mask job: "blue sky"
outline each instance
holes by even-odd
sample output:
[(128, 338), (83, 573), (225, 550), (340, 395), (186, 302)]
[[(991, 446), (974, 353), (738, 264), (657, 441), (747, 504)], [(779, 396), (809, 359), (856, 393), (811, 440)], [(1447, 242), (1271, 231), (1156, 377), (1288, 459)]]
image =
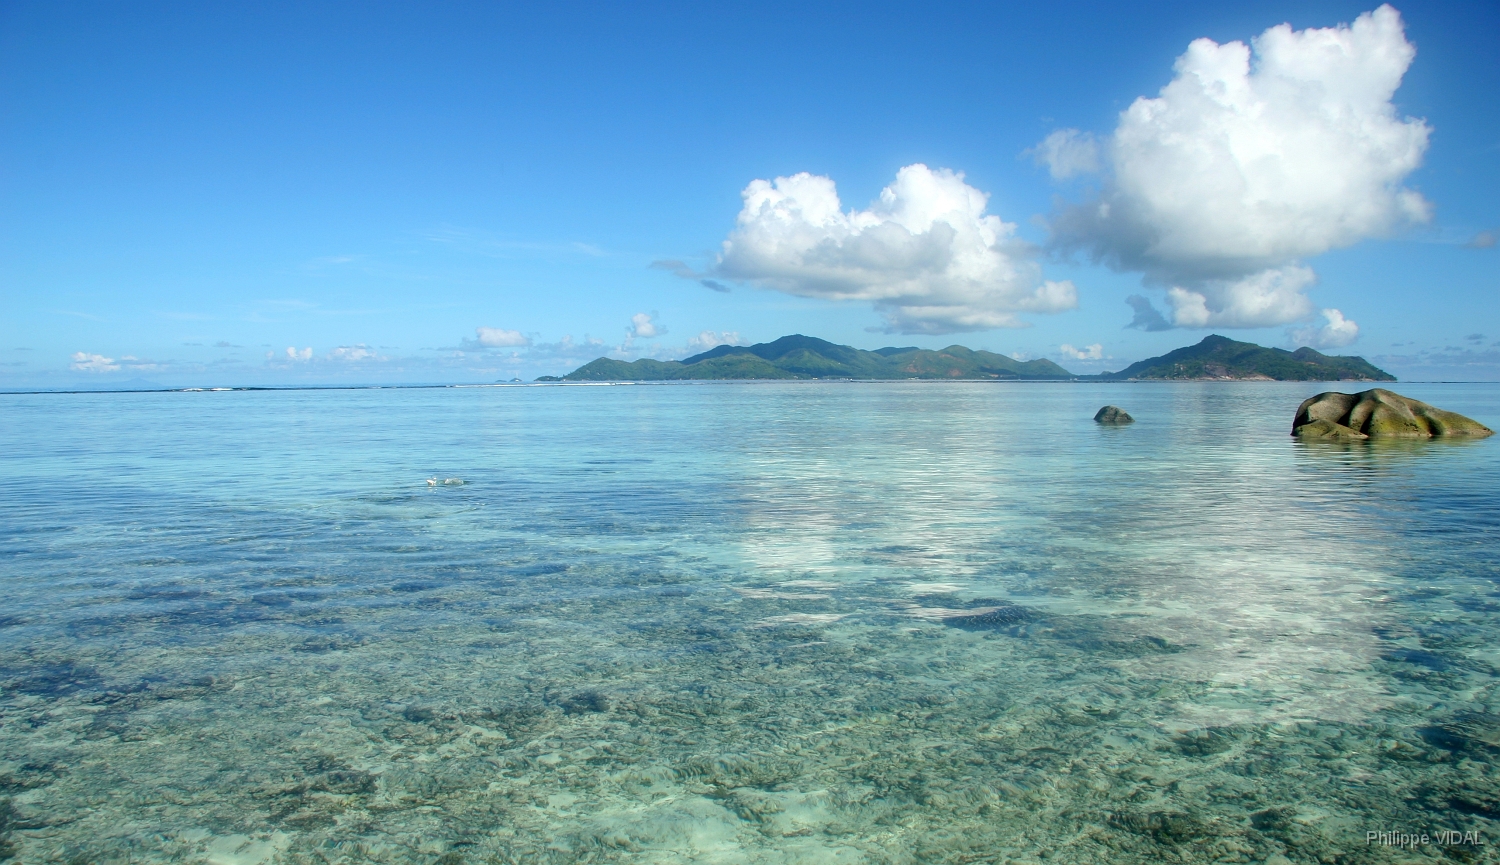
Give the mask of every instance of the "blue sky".
[[(71, 387), (142, 379), (173, 385), (487, 381), (562, 373), (595, 356), (678, 358), (719, 341), (760, 342), (796, 331), (858, 346), (965, 344), (1023, 357), (1048, 357), (1079, 373), (1115, 369), (1217, 332), (1262, 344), (1365, 355), (1405, 379), (1500, 379), (1500, 61), (1500, 9), (1488, 2), (1399, 5), (1399, 20), (1368, 3), (1118, 4), (539, 4), (74, 4), (0, 3), (0, 387)], [(1246, 90), (1219, 102), (1221, 72)]]

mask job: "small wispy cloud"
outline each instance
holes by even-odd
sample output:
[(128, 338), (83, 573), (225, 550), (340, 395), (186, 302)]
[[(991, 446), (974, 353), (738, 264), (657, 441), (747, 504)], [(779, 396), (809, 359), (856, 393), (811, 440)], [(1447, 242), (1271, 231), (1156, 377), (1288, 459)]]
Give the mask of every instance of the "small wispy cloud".
[(322, 356), (315, 355), (313, 348), (289, 346), (281, 353), (271, 351), (266, 353), (266, 365), (271, 368), (290, 369), (294, 367), (325, 368), (329, 365), (341, 365), (369, 361), (388, 361), (392, 358), (383, 356), (375, 349), (364, 343), (334, 347)]
[(1069, 128), (1055, 130), (1036, 146), (1023, 152), (1023, 156), (1029, 156), (1039, 165), (1047, 166), (1052, 179), (1066, 179), (1077, 175), (1097, 173), (1102, 169), (1098, 142), (1092, 134)]
[(173, 366), (174, 361), (170, 360), (161, 361), (129, 355), (124, 355), (119, 360), (120, 365), (126, 370), (134, 372), (157, 372), (165, 370)]
[(705, 330), (689, 339), (687, 345), (688, 354), (695, 354), (710, 350), (720, 345), (742, 345), (744, 341), (738, 331), (721, 331)]
[(641, 338), (645, 339), (656, 338), (666, 334), (667, 330), (656, 322), (655, 315), (642, 312), (631, 316), (631, 324), (626, 328), (630, 338)]
[(1310, 346), (1316, 348), (1333, 348), (1346, 346), (1354, 342), (1359, 337), (1359, 327), (1354, 321), (1346, 319), (1338, 309), (1329, 308), (1320, 311), (1326, 321), (1322, 326), (1312, 325), (1306, 327), (1290, 329), (1287, 334), (1300, 346)]
[(382, 359), (376, 350), (364, 344), (350, 346), (337, 346), (329, 352), (328, 359), (337, 362), (356, 362), (375, 359)]
[(1062, 356), (1072, 360), (1100, 360), (1104, 358), (1102, 344), (1096, 343), (1080, 348), (1076, 348), (1070, 344), (1061, 344), (1059, 348)]
[(419, 233), (417, 237), (430, 243), (441, 244), (459, 252), (496, 257), (514, 257), (516, 253), (528, 253), (548, 255), (586, 255), (592, 257), (603, 257), (609, 255), (608, 251), (596, 245), (580, 241), (561, 243), (518, 240), (484, 230), (445, 225)]
[(694, 281), (711, 290), (722, 293), (729, 293), (731, 288), (718, 281), (708, 278), (693, 269), (680, 260), (671, 259), (655, 260), (648, 266), (652, 269), (665, 270), (680, 278)]
[(552, 343), (541, 343), (533, 344), (527, 354), (527, 358), (539, 361), (549, 361), (554, 360), (571, 362), (578, 359), (593, 359), (606, 351), (607, 347), (603, 340), (585, 335), (581, 341), (575, 341), (571, 335), (564, 335), (559, 341)]
[(1465, 374), (1472, 374), (1486, 380), (1500, 379), (1500, 347), (1454, 347), (1450, 346), (1437, 349), (1423, 349), (1404, 354), (1386, 354), (1374, 356), (1370, 359), (1378, 365), (1390, 368), (1404, 367), (1413, 371), (1445, 368)]
[(1477, 233), (1473, 238), (1462, 246), (1473, 249), (1487, 249), (1496, 246), (1497, 240), (1497, 232), (1494, 230), (1485, 230)]
[(530, 337), (517, 330), (492, 327), (481, 326), (476, 328), (476, 335), (473, 339), (466, 338), (462, 342), (459, 350), (468, 351), (480, 351), (497, 348), (530, 346), (533, 341)]
[(119, 371), (120, 365), (115, 359), (100, 354), (81, 352), (74, 353), (71, 357), (70, 369), (81, 372), (94, 373), (105, 373)]

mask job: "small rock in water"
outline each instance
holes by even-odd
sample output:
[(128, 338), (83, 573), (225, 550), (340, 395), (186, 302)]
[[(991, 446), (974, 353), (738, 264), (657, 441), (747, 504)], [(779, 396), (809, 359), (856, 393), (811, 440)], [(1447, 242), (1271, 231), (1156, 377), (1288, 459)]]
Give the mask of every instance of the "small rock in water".
[(1095, 422), (1103, 424), (1128, 424), (1134, 422), (1134, 418), (1122, 409), (1113, 405), (1106, 405), (1099, 410), (1094, 417)]
[(1345, 439), (1363, 439), (1375, 437), (1424, 438), (1436, 436), (1489, 436), (1494, 431), (1474, 420), (1380, 388), (1353, 394), (1325, 392), (1303, 401), (1295, 415), (1292, 434), (1302, 438)]

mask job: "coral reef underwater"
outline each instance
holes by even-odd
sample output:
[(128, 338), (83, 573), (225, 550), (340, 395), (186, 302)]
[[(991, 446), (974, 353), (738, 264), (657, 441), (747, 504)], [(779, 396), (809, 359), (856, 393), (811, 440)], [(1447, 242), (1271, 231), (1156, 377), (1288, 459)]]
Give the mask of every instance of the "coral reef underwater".
[[(93, 479), (95, 493), (64, 499), (56, 487), (11, 487), (4, 576), (13, 599), (0, 626), (0, 854), (19, 862), (406, 863), (1003, 863), (1495, 861), (1500, 837), (1500, 600), (1491, 491), (1497, 466), (1483, 442), (1441, 452), (1328, 450), (1289, 441), (1276, 411), (1249, 445), (1223, 446), (1213, 414), (1187, 434), (1178, 390), (1145, 407), (1129, 435), (1098, 433), (1089, 416), (1099, 392), (1053, 398), (1084, 439), (1082, 458), (1049, 441), (998, 442), (977, 422), (1006, 411), (982, 395), (937, 405), (950, 423), (905, 435), (879, 396), (846, 388), (817, 404), (750, 394), (736, 415), (762, 439), (702, 457), (644, 427), (631, 449), (594, 432), (574, 432), (570, 451), (513, 436), (464, 463), (462, 446), (401, 475), (397, 458), (310, 494), (288, 472), (232, 496), (193, 487), (190, 465), (152, 487)], [(796, 423), (858, 409), (868, 414), (837, 452)], [(719, 424), (725, 410), (670, 393), (679, 426)], [(1367, 832), (1430, 832), (1427, 845), (1371, 843)], [(412, 414), (410, 444), (434, 413), (424, 402), (390, 410)], [(1147, 436), (1155, 417), (1197, 447)], [(427, 485), (434, 472), (460, 471), (464, 485)], [(1438, 842), (1448, 828), (1486, 843)], [(525, 429), (535, 418), (500, 419), (501, 431)], [(611, 412), (661, 410), (624, 402)]]

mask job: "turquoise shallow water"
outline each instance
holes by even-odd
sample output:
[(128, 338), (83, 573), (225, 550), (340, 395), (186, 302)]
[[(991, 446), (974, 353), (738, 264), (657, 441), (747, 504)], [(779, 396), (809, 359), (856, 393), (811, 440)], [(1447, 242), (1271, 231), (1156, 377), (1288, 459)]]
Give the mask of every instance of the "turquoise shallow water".
[[(1299, 400), (1329, 385), (1251, 383), (1098, 385), (770, 383), (694, 385), (0, 396), (0, 850), (21, 862), (664, 862), (1300, 862), (1495, 861), (1500, 839), (1500, 440), (1343, 445), (1297, 443), (1286, 432)], [(1497, 424), (1500, 385), (1408, 385), (1400, 392)], [(1122, 404), (1139, 422), (1107, 430), (1089, 420), (1101, 404)], [(1429, 843), (1405, 849), (1369, 842), (1367, 832), (1429, 833)]]

